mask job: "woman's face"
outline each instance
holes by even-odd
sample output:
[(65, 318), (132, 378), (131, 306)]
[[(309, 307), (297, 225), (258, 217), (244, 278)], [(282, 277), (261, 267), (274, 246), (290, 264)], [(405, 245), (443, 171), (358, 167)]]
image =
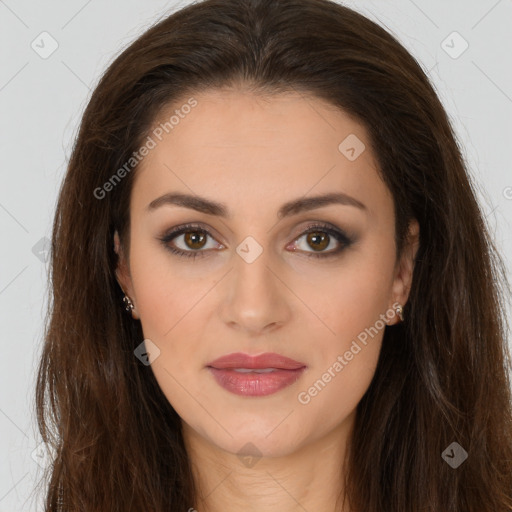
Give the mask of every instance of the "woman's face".
[[(279, 95), (266, 100), (240, 91), (217, 90), (195, 95), (196, 106), (184, 109), (185, 101), (160, 116), (146, 146), (150, 148), (138, 169), (131, 196), (129, 266), (122, 254), (118, 271), (119, 282), (134, 304), (152, 360), (151, 367), (162, 390), (183, 421), (187, 434), (235, 454), (249, 452), (272, 456), (285, 455), (329, 435), (346, 431), (354, 417), (355, 408), (370, 384), (375, 371), (385, 325), (397, 322), (393, 304), (406, 304), (416, 244), (396, 266), (393, 198), (377, 174), (376, 163), (364, 126), (315, 97), (298, 94)], [(253, 356), (271, 352), (297, 361), (296, 370), (273, 358), (251, 362), (234, 360), (223, 369), (209, 368), (216, 359), (236, 352)], [(169, 193), (191, 196), (184, 202), (161, 199)], [(189, 223), (193, 226), (170, 237), (170, 232)], [(232, 368), (263, 369), (267, 372), (240, 372)], [(173, 124), (164, 125), (176, 113)]]

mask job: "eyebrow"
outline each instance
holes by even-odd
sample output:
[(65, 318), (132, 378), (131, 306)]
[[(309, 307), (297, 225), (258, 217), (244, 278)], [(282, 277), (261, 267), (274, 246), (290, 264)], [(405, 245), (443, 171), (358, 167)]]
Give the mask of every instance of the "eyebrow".
[[(195, 210), (202, 213), (218, 216), (225, 218), (232, 218), (225, 204), (194, 195), (169, 192), (151, 201), (146, 208), (146, 212), (151, 212), (164, 205), (175, 205)], [(330, 193), (317, 196), (299, 198), (288, 202), (282, 205), (278, 212), (278, 218), (288, 217), (302, 212), (311, 210), (334, 204), (346, 205), (355, 207), (367, 213), (367, 207), (360, 201), (344, 193)]]

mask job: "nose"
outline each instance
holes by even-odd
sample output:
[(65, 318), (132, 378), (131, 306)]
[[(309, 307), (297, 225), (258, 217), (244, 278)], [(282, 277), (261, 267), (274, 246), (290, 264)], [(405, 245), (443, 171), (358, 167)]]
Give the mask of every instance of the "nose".
[(222, 299), (221, 312), (222, 321), (231, 328), (250, 335), (267, 334), (285, 325), (291, 317), (290, 299), (293, 295), (284, 283), (285, 279), (280, 274), (278, 265), (272, 262), (267, 250), (263, 251), (255, 260), (250, 263), (235, 253), (233, 260), (233, 266), (224, 285), (225, 294)]

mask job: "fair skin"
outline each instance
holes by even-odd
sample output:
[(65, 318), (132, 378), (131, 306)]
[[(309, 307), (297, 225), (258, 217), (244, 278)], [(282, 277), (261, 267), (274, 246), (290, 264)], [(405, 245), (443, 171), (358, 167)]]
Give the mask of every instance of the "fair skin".
[[(361, 332), (372, 326), (397, 303), (407, 303), (418, 240), (418, 223), (410, 225), (410, 238), (402, 259), (397, 262), (394, 241), (394, 210), (391, 194), (377, 174), (376, 162), (364, 127), (341, 111), (312, 96), (293, 93), (264, 98), (239, 89), (207, 91), (193, 96), (198, 104), (146, 156), (137, 172), (131, 196), (129, 260), (122, 252), (116, 232), (114, 243), (120, 257), (117, 274), (120, 285), (135, 305), (132, 314), (142, 325), (145, 339), (150, 339), (161, 352), (150, 366), (162, 390), (182, 420), (184, 438), (200, 494), (191, 506), (200, 512), (240, 510), (251, 512), (288, 512), (300, 510), (334, 512), (337, 495), (341, 492), (346, 446), (354, 423), (356, 406), (370, 385), (377, 364), (384, 328), (379, 329), (353, 358), (307, 404), (298, 400), (299, 393), (306, 392), (348, 350)], [(256, 353), (275, 352), (305, 363), (307, 368), (295, 383), (271, 395), (260, 397), (235, 395), (217, 384), (205, 365), (213, 359), (234, 352)], [(224, 204), (230, 216), (225, 218), (169, 203), (147, 212), (148, 203), (168, 192), (191, 194)], [(278, 218), (278, 210), (287, 201), (331, 193), (345, 193), (365, 205), (364, 209), (347, 204), (332, 204)], [(175, 227), (191, 222), (211, 233), (202, 244), (197, 244), (198, 231), (188, 230), (196, 239), (180, 234), (166, 245), (198, 254), (195, 259), (172, 254), (159, 239)], [(328, 237), (321, 250), (304, 234), (311, 222), (331, 225), (354, 239), (348, 246), (316, 227), (314, 231)], [(337, 146), (351, 133), (367, 146), (357, 158), (350, 160)], [(250, 235), (263, 250), (250, 264), (235, 249)], [(386, 319), (389, 326), (399, 321), (395, 313)], [(329, 257), (307, 257), (318, 252), (333, 254)], [(160, 123), (171, 116), (162, 112)]]

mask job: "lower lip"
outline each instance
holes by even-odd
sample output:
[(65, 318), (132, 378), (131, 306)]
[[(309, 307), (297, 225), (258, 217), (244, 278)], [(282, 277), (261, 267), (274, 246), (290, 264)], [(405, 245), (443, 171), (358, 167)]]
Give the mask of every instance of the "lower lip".
[(301, 375), (305, 367), (294, 370), (285, 370), (279, 369), (275, 371), (267, 373), (241, 373), (231, 369), (220, 369), (208, 367), (219, 385), (234, 394), (245, 396), (264, 396), (272, 394), (294, 383)]

